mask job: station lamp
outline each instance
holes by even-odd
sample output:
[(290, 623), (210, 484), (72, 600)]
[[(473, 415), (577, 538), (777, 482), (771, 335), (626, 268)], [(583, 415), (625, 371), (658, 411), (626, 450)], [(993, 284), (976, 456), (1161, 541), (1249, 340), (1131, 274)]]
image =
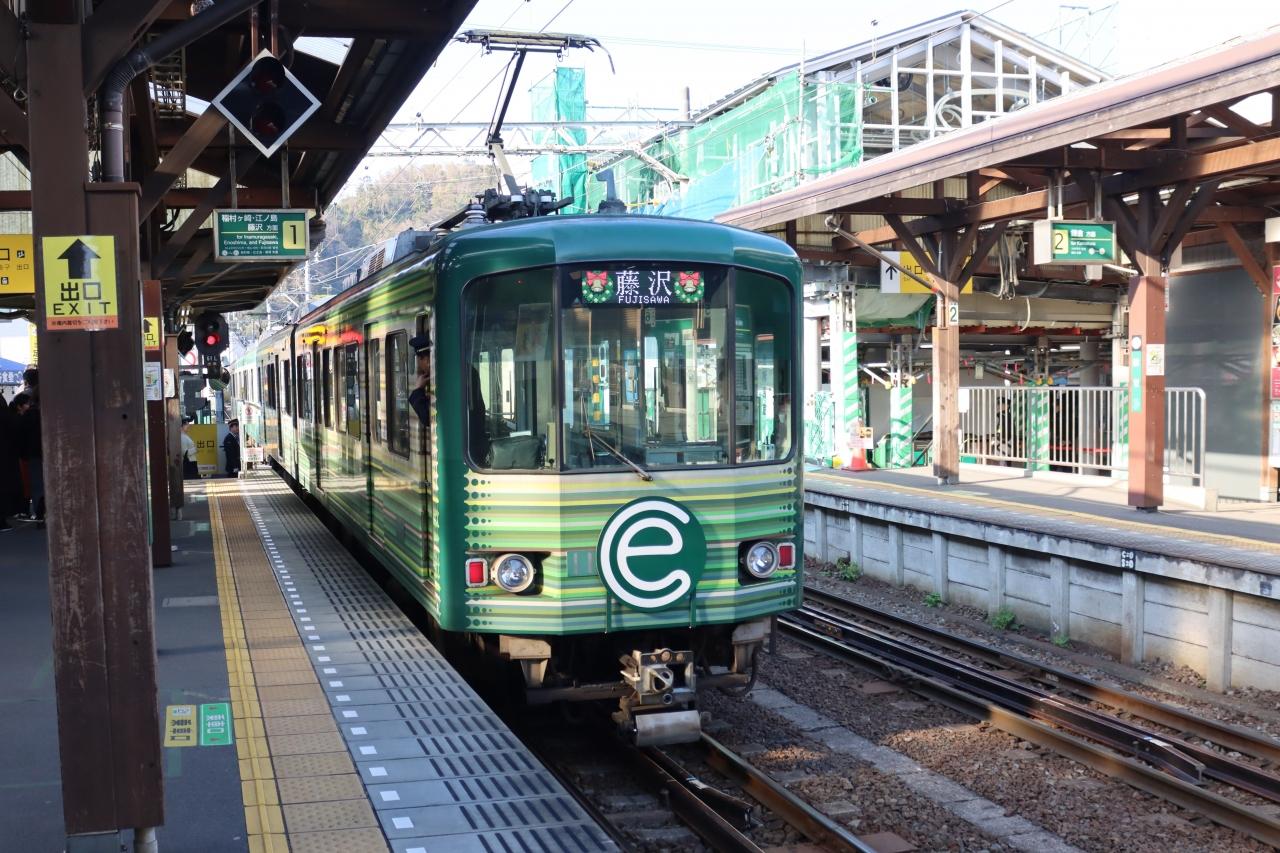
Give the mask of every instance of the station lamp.
[(288, 138), (319, 106), (319, 102), (276, 57), (264, 50), (230, 82), (211, 102), (265, 156), (271, 156)]

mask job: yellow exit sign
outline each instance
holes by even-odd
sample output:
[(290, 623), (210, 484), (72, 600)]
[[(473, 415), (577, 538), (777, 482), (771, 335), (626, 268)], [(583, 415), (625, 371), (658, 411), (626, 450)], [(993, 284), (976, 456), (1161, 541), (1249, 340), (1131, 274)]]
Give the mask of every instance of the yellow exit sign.
[(34, 294), (35, 288), (33, 236), (29, 234), (0, 234), (0, 296), (15, 294)]

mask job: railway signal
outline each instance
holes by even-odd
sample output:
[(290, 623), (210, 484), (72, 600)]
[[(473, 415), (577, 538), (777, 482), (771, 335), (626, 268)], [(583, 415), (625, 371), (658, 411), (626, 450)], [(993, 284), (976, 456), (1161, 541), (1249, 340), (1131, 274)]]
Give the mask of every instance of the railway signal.
[(275, 56), (264, 50), (229, 83), (211, 102), (265, 156), (270, 157), (308, 117), (318, 109), (320, 103)]
[(225, 319), (221, 314), (207, 311), (198, 316), (195, 321), (195, 342), (200, 354), (207, 361), (209, 356), (216, 357), (226, 350), (229, 345), (228, 327)]

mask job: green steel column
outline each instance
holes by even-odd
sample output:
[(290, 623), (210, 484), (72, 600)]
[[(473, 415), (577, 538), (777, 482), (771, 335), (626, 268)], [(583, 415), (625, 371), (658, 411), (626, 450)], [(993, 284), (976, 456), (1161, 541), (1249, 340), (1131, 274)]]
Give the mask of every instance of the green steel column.
[(1114, 472), (1125, 472), (1128, 468), (1129, 444), (1129, 404), (1130, 390), (1127, 383), (1116, 387), (1112, 416), (1114, 427), (1112, 435), (1112, 464)]
[(912, 466), (912, 431), (913, 413), (912, 409), (913, 393), (911, 385), (900, 387), (896, 386), (890, 389), (889, 468), (906, 468)]
[(838, 327), (833, 323), (832, 340), (833, 355), (839, 362), (834, 379), (839, 382), (836, 453), (841, 457), (843, 466), (849, 467), (856, 455), (865, 459), (865, 450), (861, 445), (860, 430), (864, 422), (862, 392), (859, 383), (858, 339), (857, 334), (855, 297), (853, 291), (840, 293), (839, 302)]
[(1046, 387), (1040, 386), (1032, 389), (1029, 394), (1029, 408), (1027, 413), (1028, 457), (1027, 469), (1032, 470), (1048, 470), (1048, 465), (1050, 446), (1050, 390)]

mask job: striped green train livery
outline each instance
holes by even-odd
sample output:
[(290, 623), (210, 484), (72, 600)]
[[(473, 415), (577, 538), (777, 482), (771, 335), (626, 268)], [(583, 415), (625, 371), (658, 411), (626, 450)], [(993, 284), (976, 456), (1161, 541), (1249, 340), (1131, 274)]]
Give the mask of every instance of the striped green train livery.
[[(234, 366), (233, 393), (248, 443), (260, 445), (273, 464), (310, 495), (425, 607), (442, 638), (465, 637), (520, 674), (531, 700), (616, 699), (632, 729), (652, 728), (656, 713), (691, 714), (698, 686), (747, 683), (771, 615), (799, 606), (802, 578), (800, 433), (797, 423), (800, 268), (793, 251), (773, 238), (707, 223), (631, 216), (590, 215), (525, 219), (436, 235), (407, 232), (379, 249), (386, 263), (344, 293), (259, 343)], [(425, 375), (425, 398), (410, 394)]]

